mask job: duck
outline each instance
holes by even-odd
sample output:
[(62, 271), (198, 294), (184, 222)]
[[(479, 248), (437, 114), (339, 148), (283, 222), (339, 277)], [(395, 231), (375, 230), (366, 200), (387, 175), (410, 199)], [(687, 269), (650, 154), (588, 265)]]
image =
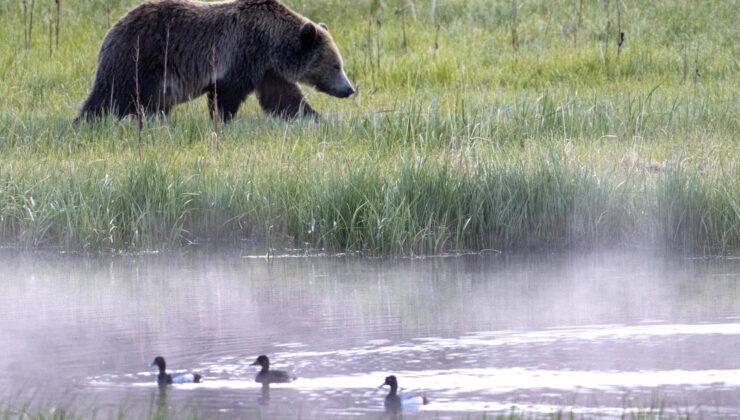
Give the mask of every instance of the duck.
[(394, 413), (398, 413), (404, 411), (418, 411), (422, 405), (429, 404), (429, 401), (425, 395), (398, 395), (398, 382), (395, 376), (392, 375), (385, 378), (385, 382), (380, 386), (390, 386), (390, 390), (384, 401), (384, 405), (387, 412)]
[(288, 383), (294, 381), (298, 377), (291, 372), (279, 370), (270, 370), (269, 366), (270, 364), (269, 358), (265, 355), (261, 355), (249, 366), (261, 366), (261, 370), (257, 374), (255, 378), (256, 382), (265, 384), (274, 383)]
[(159, 373), (157, 377), (157, 383), (160, 385), (179, 384), (188, 383), (200, 383), (202, 378), (200, 374), (194, 373), (196, 374), (191, 373), (171, 374), (166, 373), (166, 364), (165, 359), (161, 356), (157, 356), (152, 362), (150, 366), (157, 366), (159, 370)]

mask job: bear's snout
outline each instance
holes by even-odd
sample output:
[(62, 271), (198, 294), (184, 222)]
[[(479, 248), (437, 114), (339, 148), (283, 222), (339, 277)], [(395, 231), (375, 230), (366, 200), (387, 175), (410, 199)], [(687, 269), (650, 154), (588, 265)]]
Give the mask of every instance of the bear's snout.
[(340, 77), (338, 81), (330, 88), (328, 93), (335, 97), (342, 98), (346, 98), (350, 96), (355, 93), (355, 90), (344, 73), (342, 72)]
[(354, 94), (355, 90), (352, 86), (348, 84), (348, 85), (334, 93), (334, 97), (335, 96), (339, 98), (346, 98)]

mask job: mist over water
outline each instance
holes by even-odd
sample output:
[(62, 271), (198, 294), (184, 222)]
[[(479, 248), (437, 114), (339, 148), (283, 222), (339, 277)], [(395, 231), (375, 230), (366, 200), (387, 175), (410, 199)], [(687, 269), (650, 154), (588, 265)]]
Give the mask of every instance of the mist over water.
[[(425, 392), (432, 402), (421, 410), (445, 418), (515, 410), (534, 413), (569, 412), (617, 417), (627, 410), (663, 404), (667, 411), (712, 414), (740, 412), (740, 300), (740, 260), (655, 256), (642, 252), (471, 256), (417, 259), (367, 259), (344, 257), (260, 259), (233, 253), (202, 252), (96, 257), (0, 250), (0, 334), (3, 350), (0, 360), (0, 400), (11, 406), (62, 406), (78, 413), (117, 413), (122, 407), (131, 418), (158, 410), (175, 415), (196, 413), (205, 417), (250, 418), (254, 416), (320, 418), (339, 416), (382, 417), (385, 391), (378, 388), (386, 375), (395, 374), (404, 392)], [(258, 354), (269, 354), (275, 368), (291, 368), (300, 379), (264, 390), (253, 380), (257, 370), (249, 365)], [(205, 383), (173, 386), (162, 392), (156, 385), (156, 371), (148, 365), (157, 354), (167, 358), (168, 370), (201, 372)]]

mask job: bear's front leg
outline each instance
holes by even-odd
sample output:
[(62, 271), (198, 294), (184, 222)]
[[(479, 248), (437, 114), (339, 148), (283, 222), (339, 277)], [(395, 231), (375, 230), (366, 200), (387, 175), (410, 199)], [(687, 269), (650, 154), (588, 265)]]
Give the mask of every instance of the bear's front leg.
[(214, 118), (217, 114), (222, 118), (224, 122), (229, 122), (236, 114), (241, 104), (252, 90), (252, 87), (243, 83), (239, 84), (219, 82), (215, 86), (211, 85), (206, 88), (208, 102), (208, 106), (210, 117)]
[(298, 85), (285, 79), (272, 71), (268, 71), (256, 89), (256, 96), (263, 110), (269, 114), (282, 118), (294, 118), (302, 111), (301, 116), (309, 116), (314, 118), (318, 117), (318, 113), (307, 103)]

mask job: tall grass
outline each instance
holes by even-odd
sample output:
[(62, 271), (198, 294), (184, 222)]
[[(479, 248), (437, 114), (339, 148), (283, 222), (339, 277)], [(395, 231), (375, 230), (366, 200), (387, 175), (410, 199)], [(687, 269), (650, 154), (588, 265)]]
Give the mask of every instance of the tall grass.
[[(283, 245), (380, 254), (432, 253), (465, 250), (624, 245), (666, 247), (687, 252), (730, 253), (740, 251), (740, 210), (738, 66), (734, 11), (729, 3), (660, 1), (629, 5), (619, 11), (626, 42), (617, 50), (617, 33), (605, 34), (609, 16), (600, 2), (496, 2), (451, 0), (437, 3), (432, 17), (429, 1), (413, 1), (416, 18), (393, 2), (356, 2), (350, 8), (335, 0), (310, 0), (287, 2), (295, 9), (317, 21), (326, 21), (345, 57), (346, 70), (359, 86), (356, 97), (343, 101), (308, 91), (310, 102), (325, 115), (323, 121), (282, 122), (265, 117), (249, 99), (236, 119), (213, 138), (205, 98), (177, 107), (168, 121), (145, 120), (139, 134), (136, 121), (107, 119), (77, 127), (70, 124), (92, 81), (98, 46), (108, 26), (106, 10), (116, 17), (137, 2), (101, 0), (61, 4), (62, 37), (51, 59), (40, 44), (24, 51), (22, 10), (0, 4), (2, 15), (12, 17), (0, 40), (0, 108), (0, 241), (17, 246), (59, 246), (69, 249), (152, 249), (205, 241), (234, 243), (252, 238), (265, 247)], [(516, 51), (512, 50), (512, 3), (516, 8)]]

